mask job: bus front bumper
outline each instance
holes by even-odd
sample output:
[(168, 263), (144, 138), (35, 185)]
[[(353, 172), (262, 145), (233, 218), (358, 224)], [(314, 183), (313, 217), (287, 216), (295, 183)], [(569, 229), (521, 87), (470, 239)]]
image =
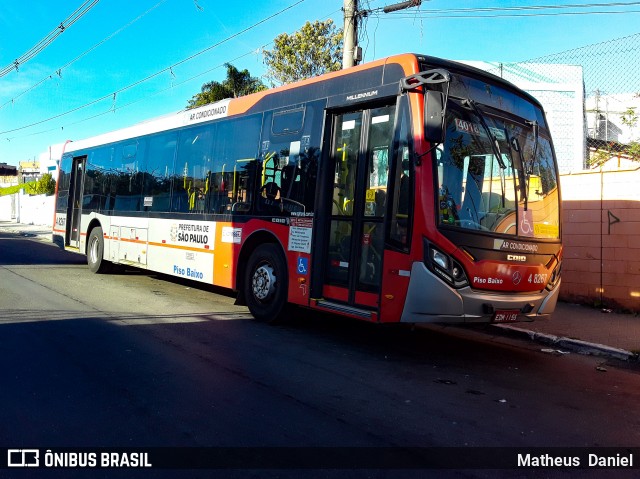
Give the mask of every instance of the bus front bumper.
[(417, 323), (486, 323), (493, 322), (495, 311), (518, 311), (517, 321), (531, 321), (537, 319), (547, 318), (554, 311), (558, 298), (561, 280), (556, 284), (554, 289), (528, 293), (505, 293), (481, 291), (467, 287), (455, 290), (426, 268), (423, 263), (415, 262), (412, 267), (410, 282), (402, 316), (400, 322)]

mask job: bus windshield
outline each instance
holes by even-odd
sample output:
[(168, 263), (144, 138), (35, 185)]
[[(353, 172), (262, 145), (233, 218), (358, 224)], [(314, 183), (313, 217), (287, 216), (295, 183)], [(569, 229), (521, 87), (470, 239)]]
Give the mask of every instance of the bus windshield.
[(443, 227), (482, 231), (497, 234), (536, 238), (559, 239), (559, 200), (557, 172), (550, 140), (546, 129), (539, 127), (535, 119), (525, 120), (477, 105), (471, 100), (461, 100), (449, 98), (445, 122), (446, 132), (445, 141), (436, 149), (438, 200), (438, 224)]

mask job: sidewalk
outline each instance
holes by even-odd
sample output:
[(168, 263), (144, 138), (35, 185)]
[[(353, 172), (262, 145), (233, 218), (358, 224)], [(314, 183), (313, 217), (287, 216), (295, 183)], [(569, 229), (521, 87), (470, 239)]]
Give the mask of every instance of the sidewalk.
[[(587, 306), (558, 302), (556, 310), (549, 320), (498, 325), (492, 325), (492, 330), (500, 334), (513, 335), (542, 343), (545, 349), (561, 354), (559, 351), (570, 351), (585, 354), (599, 355), (626, 360), (637, 360), (640, 352), (640, 315), (605, 312)], [(39, 225), (28, 225), (5, 221), (0, 221), (0, 233), (8, 233), (30, 237), (46, 242), (51, 242), (51, 227)]]
[(502, 332), (528, 338), (546, 345), (547, 348), (559, 351), (570, 351), (586, 354), (600, 355), (625, 360), (637, 360), (640, 352), (640, 315), (615, 313), (601, 310), (577, 304), (558, 302), (556, 309), (550, 319), (547, 320), (492, 326)]

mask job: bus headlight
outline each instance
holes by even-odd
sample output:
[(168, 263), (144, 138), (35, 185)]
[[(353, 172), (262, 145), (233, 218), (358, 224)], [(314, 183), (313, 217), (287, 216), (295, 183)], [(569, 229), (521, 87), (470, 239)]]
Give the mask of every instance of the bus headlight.
[(449, 270), (449, 257), (443, 253), (436, 249), (432, 247), (431, 250), (431, 258), (434, 264), (444, 270)]
[(425, 239), (423, 239), (424, 244), (425, 260), (425, 264), (430, 270), (436, 274), (450, 285), (456, 288), (461, 288), (469, 285), (465, 271), (459, 263), (451, 257), (432, 245)]
[(556, 266), (546, 287), (547, 290), (551, 291), (557, 284), (560, 279), (561, 275), (562, 263), (561, 260)]

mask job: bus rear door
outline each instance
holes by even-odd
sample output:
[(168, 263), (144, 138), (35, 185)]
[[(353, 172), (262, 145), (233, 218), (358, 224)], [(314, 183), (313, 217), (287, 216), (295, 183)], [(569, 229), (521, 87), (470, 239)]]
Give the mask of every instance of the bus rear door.
[(82, 208), (84, 179), (87, 156), (82, 157), (77, 157), (73, 159), (73, 165), (70, 188), (66, 227), (66, 246), (70, 246), (78, 249), (80, 245), (80, 227)]

